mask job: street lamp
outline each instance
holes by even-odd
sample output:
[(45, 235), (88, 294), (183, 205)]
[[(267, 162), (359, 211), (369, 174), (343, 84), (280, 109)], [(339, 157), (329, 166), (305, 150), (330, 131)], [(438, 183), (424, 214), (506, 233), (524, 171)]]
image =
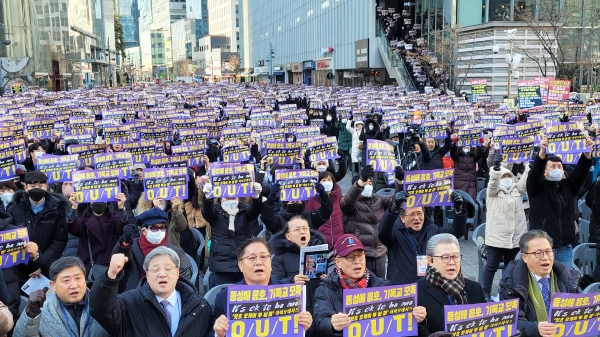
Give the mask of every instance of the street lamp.
[(104, 52), (105, 55), (108, 59), (108, 64), (107, 79), (106, 83), (108, 87), (112, 86), (109, 81), (110, 81), (109, 78), (111, 77), (110, 74), (111, 69), (110, 68), (110, 52), (107, 48)]
[(496, 44), (492, 50), (494, 54), (498, 54), (501, 48), (507, 50), (508, 50), (508, 54), (505, 55), (508, 66), (508, 76), (507, 95), (509, 99), (511, 97), (512, 81), (512, 77), (514, 73), (515, 78), (519, 78), (519, 72), (515, 70), (519, 65), (523, 55), (519, 53), (513, 54), (513, 43), (516, 36), (517, 29), (504, 30), (507, 36), (509, 42), (506, 44)]
[[(2, 28), (5, 32), (6, 35), (10, 35), (12, 34), (8, 32), (8, 27), (4, 24), (0, 23), (0, 28)], [(11, 44), (11, 40), (7, 39), (5, 39), (1, 41), (2, 43), (3, 44), (7, 46)]]

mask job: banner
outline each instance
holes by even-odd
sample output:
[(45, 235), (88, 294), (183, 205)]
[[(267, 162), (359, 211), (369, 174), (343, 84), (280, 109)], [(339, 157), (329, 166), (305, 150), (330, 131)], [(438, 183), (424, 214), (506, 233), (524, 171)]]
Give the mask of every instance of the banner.
[(0, 232), (0, 269), (8, 268), (20, 264), (27, 264), (29, 260), (29, 255), (24, 248), (26, 243), (29, 242), (28, 231), (27, 227), (23, 227), (21, 228)]
[(329, 137), (322, 139), (308, 142), (307, 149), (310, 150), (310, 154), (309, 158), (310, 162), (326, 161), (330, 159), (335, 159), (340, 157), (337, 154), (337, 141), (336, 137)]
[(527, 137), (531, 136), (534, 137), (534, 145), (539, 147), (539, 143), (543, 137), (542, 138), (542, 133), (544, 126), (543, 122), (539, 121), (535, 121), (531, 122), (521, 123), (515, 125), (515, 137)]
[(446, 128), (447, 130), (447, 121), (443, 120), (438, 120), (434, 121), (423, 121), (423, 127), (425, 134), (425, 138), (443, 139), (447, 137)]
[(594, 145), (592, 151), (592, 156), (595, 157), (600, 157), (600, 136), (597, 136), (594, 140)]
[(569, 100), (569, 95), (570, 91), (571, 81), (567, 80), (550, 80), (548, 88), (548, 97), (547, 102), (551, 104)]
[(502, 162), (528, 162), (532, 160), (534, 143), (534, 138), (531, 136), (527, 137), (516, 138), (510, 137), (503, 137), (500, 142), (501, 151), (502, 157)]
[(236, 284), (227, 286), (227, 317), (230, 323), (227, 333), (227, 337), (248, 337), (281, 336), (304, 337), (305, 333), (304, 329), (299, 323), (297, 315), (305, 310), (305, 286), (296, 284), (275, 285), (267, 286), (256, 286)]
[(85, 170), (73, 172), (73, 186), (78, 204), (79, 203), (102, 202), (116, 201), (116, 195), (121, 193), (121, 185), (119, 177), (121, 171), (117, 169), (113, 169), (111, 170)]
[(309, 169), (295, 170), (289, 170), (275, 170), (275, 182), (280, 184), (280, 201), (302, 201), (307, 200), (316, 195), (315, 183), (318, 181), (318, 172)]
[(205, 143), (207, 130), (198, 128), (199, 129), (193, 128), (195, 129), (180, 129), (179, 132), (179, 138), (181, 142), (182, 145), (197, 143), (198, 142)]
[(547, 148), (547, 152), (552, 154), (583, 153), (589, 150), (586, 144), (586, 137), (579, 124), (572, 122), (569, 122), (551, 126), (546, 129), (549, 143)]
[(210, 164), (210, 177), (213, 188), (211, 195), (211, 198), (234, 198), (252, 196), (254, 192), (253, 184), (254, 180), (254, 166), (251, 164), (242, 164), (222, 163), (219, 162)]
[(130, 125), (123, 125), (121, 126), (105, 126), (103, 129), (104, 137), (106, 144), (126, 143), (130, 141)]
[(419, 207), (452, 205), (451, 196), (453, 189), (453, 185), (454, 169), (449, 169), (429, 170), (405, 172), (404, 189), (409, 195), (405, 204), (405, 208)]
[(99, 154), (105, 153), (105, 145), (99, 144), (92, 144), (88, 145), (78, 144), (72, 144), (68, 148), (72, 154), (79, 154), (79, 167), (81, 168), (85, 166), (93, 166), (93, 159), (94, 155)]
[(25, 136), (29, 139), (42, 138), (50, 138), (53, 136), (55, 119), (51, 118), (34, 118), (36, 119), (29, 120), (25, 122), (25, 128), (24, 132)]
[(17, 176), (16, 173), (17, 166), (16, 164), (14, 155), (10, 155), (0, 159), (0, 181), (3, 181), (12, 180)]
[(290, 166), (296, 164), (297, 158), (301, 155), (302, 147), (302, 142), (289, 142), (267, 141), (265, 148), (265, 157), (267, 157), (267, 164), (271, 165)]
[(481, 132), (480, 130), (472, 129), (463, 129), (458, 131), (458, 140), (456, 146), (459, 147), (471, 146), (472, 147), (476, 146), (480, 144)]
[(186, 156), (179, 155), (175, 156), (168, 156), (165, 155), (161, 156), (150, 156), (150, 168), (168, 168), (183, 167), (187, 167), (189, 158)]
[(205, 153), (205, 148), (203, 144), (190, 144), (188, 145), (172, 146), (171, 149), (173, 155), (184, 155), (188, 157), (188, 167), (197, 166), (204, 166), (203, 157)]
[(251, 137), (252, 129), (253, 128), (247, 127), (240, 127), (236, 128), (224, 128), (222, 131), (222, 135), (225, 140), (225, 141), (232, 140), (242, 140), (246, 141), (247, 139)]
[(549, 318), (549, 322), (555, 324), (557, 329), (554, 335), (564, 337), (575, 337), (598, 336), (600, 333), (600, 326), (598, 322), (600, 318), (600, 297), (597, 293), (583, 294), (561, 293), (552, 293)]
[(189, 197), (188, 185), (187, 184), (188, 180), (187, 167), (179, 167), (177, 168), (153, 168), (144, 170), (143, 173), (144, 195), (147, 200), (154, 200), (155, 198), (159, 198), (167, 200), (177, 197), (183, 200)]
[(543, 105), (542, 100), (540, 86), (538, 83), (536, 86), (535, 81), (517, 81), (518, 101), (518, 105), (520, 109), (527, 109)]
[(546, 104), (548, 100), (548, 93), (549, 83), (551, 79), (550, 78), (542, 77), (534, 77), (534, 81), (539, 84), (540, 88), (540, 92), (543, 104)]
[(519, 299), (513, 299), (504, 301), (478, 304), (456, 305), (444, 305), (444, 319), (445, 331), (451, 333), (453, 337), (466, 336), (476, 336), (512, 337), (516, 334), (519, 309)]
[(93, 156), (93, 164), (95, 169), (98, 170), (117, 169), (120, 173), (119, 178), (124, 179), (129, 177), (130, 173), (130, 169), (133, 165), (131, 153), (125, 152), (114, 152), (110, 153), (97, 154)]
[(27, 154), (25, 145), (23, 139), (16, 139), (0, 142), (0, 155), (3, 156), (11, 156), (9, 155), (16, 156), (16, 161), (23, 161), (27, 158)]
[(155, 148), (156, 146), (154, 141), (134, 141), (132, 142), (127, 142), (123, 144), (123, 151), (127, 152), (131, 154), (132, 162), (135, 164), (143, 163), (144, 164), (150, 164), (150, 157), (155, 155)]
[(366, 144), (366, 161), (367, 165), (372, 165), (375, 172), (391, 172), (395, 170), (395, 167), (399, 165), (394, 151), (394, 147), (386, 142), (372, 139), (367, 139)]
[(72, 175), (74, 171), (76, 171), (79, 163), (78, 154), (73, 155), (64, 155), (60, 156), (50, 155), (44, 155), (37, 158), (37, 171), (39, 171), (46, 174), (48, 178), (47, 182), (51, 183), (68, 181), (72, 181)]
[(80, 117), (71, 117), (69, 121), (69, 125), (70, 133), (73, 135), (91, 134), (94, 133), (94, 118)]
[(237, 163), (251, 160), (250, 159), (250, 150), (247, 146), (243, 145), (237, 140), (233, 141), (225, 141), (222, 150), (221, 150), (223, 158), (223, 162), (230, 163)]
[(487, 80), (485, 79), (479, 79), (477, 80), (471, 80), (471, 103), (474, 103), (473, 104), (478, 102), (478, 96), (483, 95), (487, 95)]
[(352, 322), (343, 332), (343, 337), (364, 337), (387, 336), (418, 336), (418, 323), (412, 312), (413, 308), (417, 305), (417, 283), (413, 284), (359, 289), (343, 289), (343, 312), (349, 315)]

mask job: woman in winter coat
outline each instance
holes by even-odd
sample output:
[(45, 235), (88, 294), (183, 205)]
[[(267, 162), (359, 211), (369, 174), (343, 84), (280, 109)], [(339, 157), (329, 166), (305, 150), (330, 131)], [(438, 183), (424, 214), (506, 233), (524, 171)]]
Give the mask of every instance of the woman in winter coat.
[(361, 164), (366, 166), (366, 156), (367, 140), (384, 140), (383, 135), (383, 131), (385, 130), (385, 126), (380, 127), (379, 123), (373, 118), (366, 119), (366, 122), (363, 131), (360, 135), (359, 140), (363, 143), (362, 156)]
[(477, 179), (476, 164), (485, 154), (488, 148), (489, 147), (478, 146), (475, 148), (468, 146), (463, 146), (459, 147), (453, 144), (450, 151), (451, 157), (455, 164), (454, 183), (454, 189), (464, 191), (469, 194), (474, 201), (476, 199), (477, 191)]
[[(342, 200), (343, 194), (341, 187), (337, 183), (333, 174), (329, 171), (319, 172), (319, 182), (323, 185), (333, 204), (333, 210), (328, 220), (318, 228), (318, 232), (323, 235), (327, 244), (332, 248), (337, 239), (344, 234), (344, 230), (342, 220), (342, 212), (340, 208), (340, 201)], [(321, 198), (317, 195), (307, 201), (306, 210), (311, 212), (321, 208)]]
[(484, 271), (482, 284), (486, 299), (490, 298), (493, 279), (501, 261), (506, 267), (510, 261), (514, 260), (519, 251), (519, 241), (521, 237), (527, 230), (527, 222), (523, 205), (523, 196), (526, 192), (526, 184), (529, 171), (528, 165), (521, 179), (517, 182), (512, 172), (500, 166), (501, 155), (497, 155), (494, 162), (494, 167), (489, 171), (490, 178), (487, 191), (486, 207), (487, 205), (485, 238), (487, 261)]
[[(210, 225), (202, 215), (202, 205), (204, 198), (203, 193), (196, 193), (192, 198), (185, 202), (185, 212), (187, 219), (187, 223), (190, 228), (194, 228), (198, 229), (205, 239), (205, 242), (208, 242), (210, 235)], [(203, 271), (206, 249), (203, 249), (200, 259), (198, 266), (199, 270)], [(201, 191), (204, 183), (199, 178), (196, 178), (198, 191)]]
[(211, 237), (210, 256), (208, 260), (210, 270), (215, 274), (215, 285), (234, 283), (241, 281), (243, 279), (243, 275), (240, 271), (236, 254), (239, 245), (246, 240), (252, 237), (252, 233), (251, 222), (257, 219), (261, 211), (262, 201), (261, 195), (262, 187), (260, 183), (254, 183), (254, 194), (250, 203), (247, 204), (240, 202), (238, 198), (221, 198), (216, 202), (211, 195), (213, 186), (209, 183), (205, 183), (203, 189), (205, 199), (202, 206), (202, 216), (211, 224)]
[(358, 172), (360, 163), (360, 155), (362, 150), (360, 144), (361, 144), (360, 137), (363, 130), (364, 125), (364, 121), (351, 121), (351, 120), (346, 123), (346, 127), (347, 131), (351, 134), (352, 140), (351, 150), (350, 150), (352, 162), (354, 167), (354, 172)]
[[(346, 125), (348, 121), (339, 117), (336, 125), (338, 144), (338, 152), (340, 152), (340, 155), (344, 154), (344, 159), (343, 164), (344, 163), (346, 167), (351, 163), (351, 156), (350, 151), (352, 147), (353, 142), (352, 141), (352, 134), (347, 130)], [(339, 163), (342, 163), (341, 159)]]
[(7, 181), (0, 182), (0, 211), (1, 211), (5, 212), (8, 205), (11, 202), (13, 198), (14, 194), (18, 189), (15, 183), (11, 180)]

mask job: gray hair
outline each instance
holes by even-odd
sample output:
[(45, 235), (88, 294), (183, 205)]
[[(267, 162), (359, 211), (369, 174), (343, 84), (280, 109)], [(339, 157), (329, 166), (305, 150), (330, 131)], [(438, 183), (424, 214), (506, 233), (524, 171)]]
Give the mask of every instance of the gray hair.
[(443, 233), (435, 235), (428, 240), (426, 247), (426, 254), (429, 256), (433, 256), (436, 248), (439, 244), (454, 244), (458, 247), (460, 252), (460, 246), (458, 240), (454, 235), (447, 233)]
[(531, 230), (527, 232), (522, 235), (519, 241), (519, 248), (521, 253), (527, 253), (529, 249), (528, 243), (532, 240), (540, 238), (546, 239), (550, 242), (550, 246), (553, 246), (553, 240), (545, 231), (538, 229), (535, 230)]
[(165, 246), (161, 246), (152, 250), (145, 258), (143, 264), (143, 269), (148, 272), (149, 265), (152, 259), (156, 257), (165, 255), (170, 257), (173, 263), (175, 264), (176, 268), (180, 268), (180, 259), (178, 254), (172, 249)]

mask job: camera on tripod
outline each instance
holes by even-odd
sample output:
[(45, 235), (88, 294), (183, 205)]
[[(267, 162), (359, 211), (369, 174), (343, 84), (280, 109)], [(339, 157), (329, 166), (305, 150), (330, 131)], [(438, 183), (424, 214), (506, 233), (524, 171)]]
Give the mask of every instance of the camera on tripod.
[(416, 128), (415, 126), (410, 126), (407, 130), (405, 134), (405, 139), (409, 140), (405, 144), (409, 147), (407, 148), (408, 152), (414, 152), (415, 150), (415, 145), (416, 145), (420, 143), (420, 128)]

